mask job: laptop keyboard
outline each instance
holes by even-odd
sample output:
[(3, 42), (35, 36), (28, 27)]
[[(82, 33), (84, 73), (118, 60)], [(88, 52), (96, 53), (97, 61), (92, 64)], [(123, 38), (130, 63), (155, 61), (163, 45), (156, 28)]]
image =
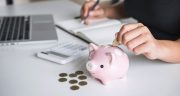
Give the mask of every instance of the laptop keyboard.
[(21, 40), (29, 40), (30, 38), (30, 16), (15, 16), (13, 17), (1, 17), (0, 20), (0, 41), (11, 41), (18, 40), (16, 41)]

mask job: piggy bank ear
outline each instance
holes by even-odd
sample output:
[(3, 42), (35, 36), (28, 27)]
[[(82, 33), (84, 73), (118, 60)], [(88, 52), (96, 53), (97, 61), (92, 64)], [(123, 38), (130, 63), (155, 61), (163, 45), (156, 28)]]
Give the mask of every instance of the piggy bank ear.
[(90, 53), (92, 51), (94, 51), (98, 49), (98, 46), (92, 43), (90, 43), (89, 46)]
[(89, 46), (89, 58), (87, 59), (91, 60), (95, 53), (95, 52), (98, 48), (98, 46), (92, 43), (90, 43)]
[(109, 59), (109, 63), (110, 65), (114, 63), (113, 62), (115, 59), (115, 54), (111, 53), (106, 53), (106, 55), (107, 55)]

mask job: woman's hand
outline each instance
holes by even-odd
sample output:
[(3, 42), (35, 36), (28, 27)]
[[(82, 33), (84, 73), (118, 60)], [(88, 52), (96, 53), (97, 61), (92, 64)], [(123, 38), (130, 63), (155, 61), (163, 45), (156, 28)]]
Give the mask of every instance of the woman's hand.
[(81, 19), (84, 19), (87, 15), (88, 17), (89, 18), (85, 19), (85, 24), (89, 24), (94, 21), (101, 18), (107, 17), (105, 13), (105, 9), (103, 8), (101, 7), (103, 6), (97, 5), (94, 10), (90, 10), (91, 8), (95, 3), (95, 1), (93, 0), (86, 0), (86, 1), (82, 7), (81, 10)]
[(161, 47), (158, 41), (158, 40), (155, 39), (152, 35), (150, 31), (147, 27), (140, 23), (135, 23), (137, 24), (131, 24), (123, 25), (120, 31), (121, 32), (118, 32), (116, 37), (117, 37), (118, 42), (122, 43), (123, 44), (131, 51), (135, 54), (138, 55), (142, 54), (148, 58), (151, 59), (158, 59), (159, 55), (160, 55), (159, 53), (161, 49)]

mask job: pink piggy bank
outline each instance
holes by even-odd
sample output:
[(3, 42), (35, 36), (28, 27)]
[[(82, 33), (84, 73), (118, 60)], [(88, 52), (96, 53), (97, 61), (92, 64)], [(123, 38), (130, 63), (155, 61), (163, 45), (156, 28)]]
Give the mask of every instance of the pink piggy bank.
[(128, 71), (129, 65), (129, 61), (128, 57), (125, 52), (121, 49), (117, 47), (113, 47), (109, 45), (105, 46), (101, 45), (102, 46), (98, 46), (92, 43), (88, 45), (90, 50), (89, 55), (89, 60), (86, 65), (87, 70), (89, 71), (92, 76), (93, 77), (98, 80), (105, 85), (106, 84), (110, 81), (117, 79), (127, 78), (126, 77)]

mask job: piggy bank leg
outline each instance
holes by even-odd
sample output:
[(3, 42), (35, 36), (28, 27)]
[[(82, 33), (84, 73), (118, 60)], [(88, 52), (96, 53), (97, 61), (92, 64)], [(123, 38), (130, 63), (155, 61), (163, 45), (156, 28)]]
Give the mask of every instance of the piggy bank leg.
[(111, 80), (101, 80), (101, 82), (103, 85), (107, 85), (110, 81)]
[(109, 80), (104, 80), (106, 79), (100, 80), (102, 79), (95, 78), (95, 79), (104, 85), (107, 85), (109, 82)]

